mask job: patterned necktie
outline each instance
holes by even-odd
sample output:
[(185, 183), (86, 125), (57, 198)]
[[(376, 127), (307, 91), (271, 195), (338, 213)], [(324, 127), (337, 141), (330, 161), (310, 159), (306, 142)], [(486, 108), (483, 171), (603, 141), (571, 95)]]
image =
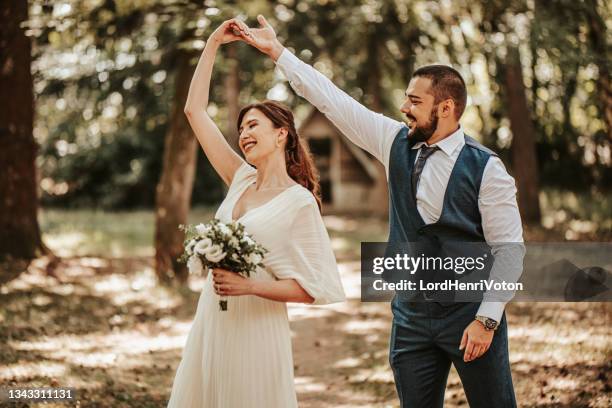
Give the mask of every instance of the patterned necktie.
[(413, 196), (416, 198), (417, 189), (420, 177), (425, 165), (426, 161), (435, 151), (439, 150), (439, 146), (433, 146), (429, 147), (424, 144), (420, 149), (420, 153), (418, 157), (413, 170), (411, 179)]

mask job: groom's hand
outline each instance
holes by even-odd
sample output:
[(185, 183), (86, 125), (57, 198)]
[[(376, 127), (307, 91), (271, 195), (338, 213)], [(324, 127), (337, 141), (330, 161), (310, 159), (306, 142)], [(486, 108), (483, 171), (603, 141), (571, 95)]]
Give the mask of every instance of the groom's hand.
[(476, 359), (482, 356), (489, 348), (493, 339), (494, 331), (485, 329), (482, 323), (475, 320), (468, 325), (464, 331), (459, 348), (461, 350), (465, 350), (464, 355), (464, 362), (468, 362)]
[(262, 15), (258, 15), (257, 18), (261, 28), (250, 28), (246, 31), (241, 33), (243, 41), (244, 41), (271, 57), (275, 61), (279, 58), (284, 48), (278, 39), (274, 30), (272, 27)]

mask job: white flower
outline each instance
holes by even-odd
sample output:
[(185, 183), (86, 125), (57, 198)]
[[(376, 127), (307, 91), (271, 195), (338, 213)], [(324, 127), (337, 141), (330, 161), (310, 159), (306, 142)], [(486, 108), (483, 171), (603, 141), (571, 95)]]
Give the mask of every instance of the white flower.
[(218, 227), (222, 234), (227, 235), (231, 235), (232, 233), (231, 229), (225, 224), (221, 223)]
[(217, 245), (212, 245), (214, 246), (210, 247), (205, 255), (206, 259), (211, 262), (219, 262), (223, 259), (225, 258), (226, 254), (222, 250), (221, 246)]
[(232, 247), (237, 248), (239, 248), (240, 247), (238, 239), (236, 237), (232, 237), (231, 239), (230, 237), (229, 243)]
[(252, 253), (248, 255), (248, 262), (255, 265), (259, 264), (262, 260), (262, 256), (256, 253)]
[(238, 254), (234, 253), (233, 255), (232, 253), (232, 259), (236, 261), (240, 260), (239, 259), (239, 258)]
[(248, 245), (252, 245), (256, 243), (255, 242), (249, 235), (245, 235), (242, 240), (248, 244)]
[(187, 267), (190, 274), (196, 274), (200, 275), (202, 274), (204, 269), (200, 258), (196, 255), (191, 255), (193, 256), (190, 256), (187, 263)]
[(201, 255), (205, 255), (210, 249), (213, 246), (210, 238), (207, 238), (203, 239), (196, 243), (194, 248), (195, 252)]
[(189, 241), (185, 248), (186, 252), (191, 255), (192, 254), (193, 254), (194, 247), (197, 241), (192, 239), (192, 240)]
[(201, 236), (205, 236), (210, 230), (210, 227), (211, 226), (200, 223), (195, 228), (197, 233)]

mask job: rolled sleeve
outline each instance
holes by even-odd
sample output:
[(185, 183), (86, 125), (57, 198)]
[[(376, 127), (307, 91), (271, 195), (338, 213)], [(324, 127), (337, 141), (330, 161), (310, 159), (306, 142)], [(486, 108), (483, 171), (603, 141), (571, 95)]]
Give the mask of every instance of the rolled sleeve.
[[(523, 270), (523, 261), (525, 253), (522, 224), (516, 198), (517, 191), (513, 177), (508, 174), (501, 160), (497, 157), (490, 157), (484, 172), (478, 202), (482, 220), (482, 226), (486, 242), (491, 246), (494, 261), (489, 278), (497, 282), (504, 281), (511, 283), (518, 282)], [(514, 291), (486, 291), (477, 314), (500, 321), (506, 304), (514, 295)]]

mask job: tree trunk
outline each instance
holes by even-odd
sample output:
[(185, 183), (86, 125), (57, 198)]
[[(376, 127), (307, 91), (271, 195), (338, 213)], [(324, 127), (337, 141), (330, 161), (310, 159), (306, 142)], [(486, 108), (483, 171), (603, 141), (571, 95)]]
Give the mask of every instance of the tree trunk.
[(602, 115), (607, 127), (607, 135), (609, 140), (612, 141), (612, 83), (610, 78), (609, 63), (609, 48), (606, 37), (606, 27), (605, 22), (599, 13), (596, 0), (590, 0), (587, 2), (588, 8), (588, 22), (590, 31), (589, 36), (592, 47), (596, 54), (596, 62), (599, 71), (598, 82), (598, 93), (601, 104)]
[(37, 178), (35, 163), (38, 146), (33, 136), (34, 101), (31, 68), (31, 43), (20, 24), (28, 18), (28, 2), (25, 0), (0, 2), (0, 87), (3, 96), (0, 101), (0, 283), (6, 282), (16, 277), (27, 268), (31, 259), (49, 252), (42, 242), (37, 216), (38, 207)]
[(156, 189), (155, 236), (155, 267), (159, 281), (164, 284), (170, 284), (175, 277), (182, 283), (187, 282), (188, 272), (185, 264), (179, 263), (177, 259), (183, 251), (184, 232), (178, 230), (179, 224), (186, 224), (192, 193), (196, 164), (196, 141), (184, 113), (184, 108), (193, 71), (188, 53), (180, 53), (177, 58), (178, 62), (177, 72), (175, 80), (175, 95), (169, 125), (165, 139), (162, 173)]
[(240, 82), (238, 62), (236, 50), (236, 44), (230, 44), (227, 50), (227, 58), (228, 70), (225, 77), (225, 100), (228, 112), (225, 136), (228, 142), (233, 149), (239, 152), (238, 141), (238, 133), (236, 124), (239, 113), (239, 102)]
[[(380, 46), (377, 42), (377, 37), (373, 32), (368, 39), (368, 56), (369, 66), (367, 92), (371, 98), (369, 108), (376, 112), (383, 112), (383, 107), (381, 77), (381, 56)], [(376, 201), (372, 203), (371, 209), (372, 213), (382, 217), (388, 216), (389, 207), (388, 202), (388, 186), (385, 174), (384, 167), (375, 163), (378, 172), (378, 176), (373, 185), (373, 197), (380, 197)]]
[(524, 222), (539, 223), (541, 218), (538, 194), (538, 166), (535, 141), (535, 132), (526, 96), (519, 53), (517, 48), (509, 45), (506, 63), (504, 68), (505, 90), (510, 122), (513, 137), (511, 146), (513, 167), (513, 171), (517, 182), (518, 194), (518, 204)]
[(366, 91), (369, 95), (371, 99), (368, 101), (370, 109), (376, 112), (382, 112), (382, 95), (381, 76), (380, 45), (376, 36), (376, 28), (372, 28), (373, 31), (367, 39), (368, 44), (367, 47), (367, 59), (368, 57), (367, 66), (367, 87)]

